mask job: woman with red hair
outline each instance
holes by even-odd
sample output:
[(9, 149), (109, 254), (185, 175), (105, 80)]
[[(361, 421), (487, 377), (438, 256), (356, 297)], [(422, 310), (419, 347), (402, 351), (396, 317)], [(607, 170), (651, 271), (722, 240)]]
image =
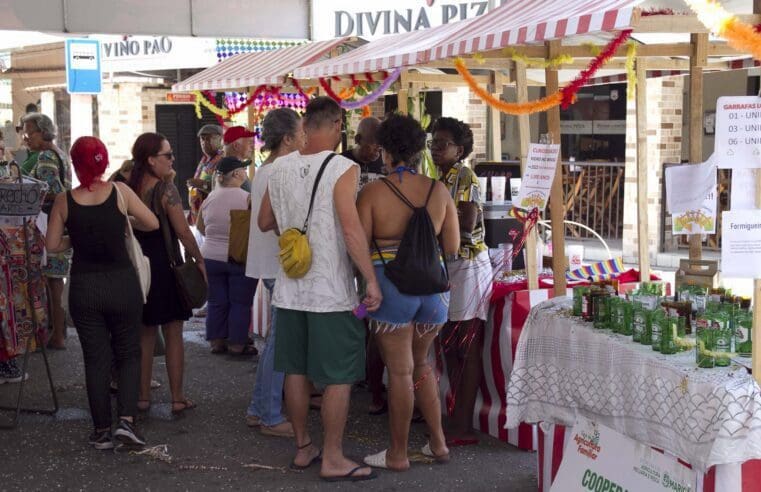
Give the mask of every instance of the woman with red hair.
[[(80, 183), (79, 187), (56, 196), (49, 221), (46, 239), (46, 249), (53, 253), (73, 248), (69, 308), (83, 350), (88, 398), (95, 429), (88, 442), (97, 449), (110, 449), (114, 447), (113, 439), (127, 446), (141, 446), (146, 443), (135, 427), (140, 377), (140, 331), (143, 301), (137, 273), (128, 255), (125, 240), (128, 219), (136, 229), (148, 231), (158, 229), (159, 221), (129, 187), (122, 183), (112, 183), (102, 180), (108, 164), (108, 153), (104, 144), (96, 137), (80, 137), (73, 145), (70, 153), (73, 166)], [(119, 422), (112, 436), (112, 416), (109, 390), (112, 362), (117, 369), (119, 390), (117, 400)]]

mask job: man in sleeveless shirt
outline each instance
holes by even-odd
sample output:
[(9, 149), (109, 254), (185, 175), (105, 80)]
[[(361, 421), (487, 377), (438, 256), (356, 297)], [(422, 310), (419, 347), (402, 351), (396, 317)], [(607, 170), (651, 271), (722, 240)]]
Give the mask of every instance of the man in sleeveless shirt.
[[(370, 258), (368, 245), (355, 204), (360, 167), (344, 157), (335, 155), (328, 163), (318, 184), (308, 230), (308, 238), (312, 253), (312, 266), (303, 278), (295, 279), (287, 277), (281, 267), (276, 280), (272, 303), (277, 309), (276, 326), (275, 369), (286, 373), (285, 388), (287, 406), (296, 437), (297, 453), (291, 465), (292, 469), (303, 469), (319, 461), (320, 451), (312, 442), (307, 427), (310, 390), (310, 381), (325, 386), (322, 405), (324, 435), (320, 477), (329, 481), (355, 481), (376, 478), (371, 469), (351, 461), (343, 455), (342, 440), (348, 412), (351, 384), (364, 378), (365, 362), (365, 327), (351, 312), (359, 303), (353, 271), (355, 265), (368, 285), (363, 303), (372, 311), (378, 308), (382, 297)], [(284, 231), (292, 227), (301, 228), (306, 218), (313, 187), (320, 168), (340, 141), (342, 122), (340, 106), (330, 98), (320, 96), (309, 103), (304, 116), (304, 129), (307, 135), (307, 144), (303, 151), (280, 157), (272, 173), (259, 211), (258, 224), (263, 233), (269, 230)]]

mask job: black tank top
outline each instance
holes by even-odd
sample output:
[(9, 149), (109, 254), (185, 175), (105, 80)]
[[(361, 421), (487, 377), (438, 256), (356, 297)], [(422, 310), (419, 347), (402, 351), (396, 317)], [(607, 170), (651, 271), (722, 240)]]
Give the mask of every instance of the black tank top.
[(78, 204), (73, 198), (70, 191), (67, 192), (68, 215), (66, 223), (73, 249), (72, 274), (76, 274), (111, 271), (124, 269), (132, 266), (125, 244), (126, 218), (117, 205), (117, 192), (114, 184), (112, 190), (105, 202), (98, 205), (87, 206)]

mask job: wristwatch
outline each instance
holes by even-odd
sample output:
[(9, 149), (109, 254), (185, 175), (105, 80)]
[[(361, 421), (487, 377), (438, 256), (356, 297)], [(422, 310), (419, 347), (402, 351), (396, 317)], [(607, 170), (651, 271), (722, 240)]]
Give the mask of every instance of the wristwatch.
[(445, 260), (448, 262), (456, 261), (459, 257), (459, 254), (448, 254), (446, 255), (445, 256)]

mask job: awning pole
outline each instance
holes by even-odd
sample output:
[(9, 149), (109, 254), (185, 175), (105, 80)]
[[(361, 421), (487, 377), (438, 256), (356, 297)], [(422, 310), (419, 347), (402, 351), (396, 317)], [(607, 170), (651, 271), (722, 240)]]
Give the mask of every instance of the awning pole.
[[(703, 68), (707, 63), (708, 33), (700, 33), (691, 35), (691, 45), (692, 51), (690, 59), (689, 136), (689, 159), (691, 163), (703, 163)], [(694, 234), (689, 236), (689, 259), (694, 260), (700, 260), (702, 256), (702, 234)]]
[(636, 67), (637, 84), (636, 89), (636, 125), (637, 137), (636, 141), (637, 171), (637, 233), (640, 279), (646, 281), (650, 279), (649, 238), (647, 203), (648, 188), (647, 151), (647, 83), (645, 58), (637, 56)]

